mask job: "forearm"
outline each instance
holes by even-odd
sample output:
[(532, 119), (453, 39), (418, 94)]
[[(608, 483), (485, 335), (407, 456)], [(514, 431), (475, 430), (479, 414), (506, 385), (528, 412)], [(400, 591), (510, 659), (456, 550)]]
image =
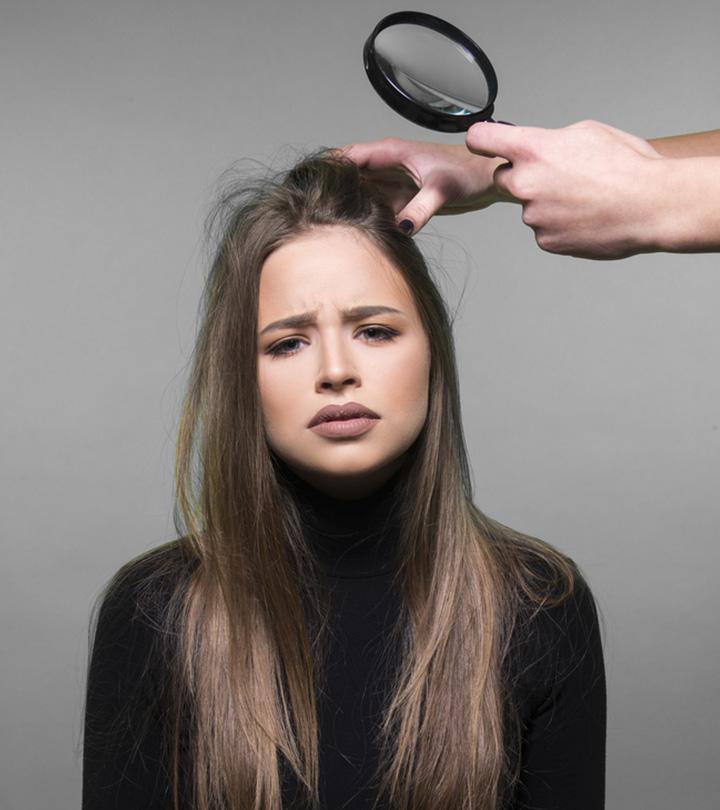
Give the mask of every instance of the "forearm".
[(672, 158), (653, 161), (654, 193), (657, 215), (652, 226), (649, 250), (684, 253), (720, 251), (720, 156), (701, 157)]
[(675, 158), (710, 156), (720, 156), (720, 129), (658, 138), (648, 139), (649, 144), (664, 157)]

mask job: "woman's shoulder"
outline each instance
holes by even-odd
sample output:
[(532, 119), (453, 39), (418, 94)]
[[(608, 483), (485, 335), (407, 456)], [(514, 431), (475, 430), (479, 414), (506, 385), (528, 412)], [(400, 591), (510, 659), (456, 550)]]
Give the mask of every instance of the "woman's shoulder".
[(595, 621), (597, 614), (594, 596), (586, 577), (574, 559), (542, 541), (534, 541), (532, 545), (524, 544), (515, 545), (514, 558), (515, 581), (513, 585), (517, 613), (516, 622), (520, 628), (532, 628), (535, 634), (542, 632), (544, 636), (566, 636), (573, 625)]
[(552, 558), (532, 555), (528, 562), (532, 571), (534, 595), (530, 597), (525, 592), (519, 600), (509, 650), (511, 669), (528, 690), (539, 693), (552, 685), (557, 685), (581, 670), (594, 676), (603, 670), (601, 630), (599, 615), (594, 595), (584, 574), (572, 558), (562, 555), (566, 564), (559, 571)]
[(587, 609), (594, 600), (589, 584), (580, 567), (574, 559), (546, 541), (503, 527), (505, 531), (494, 538), (493, 544), (499, 568), (504, 572), (506, 585), (519, 614), (526, 619), (528, 613), (539, 616), (548, 615), (552, 616), (575, 609)]
[[(124, 768), (124, 752), (135, 751), (149, 762), (155, 755), (155, 746), (160, 740), (169, 709), (174, 675), (174, 657), (177, 652), (173, 605), (178, 583), (191, 566), (181, 541), (174, 541), (150, 549), (126, 562), (111, 576), (92, 609), (91, 638), (85, 709), (85, 768), (89, 776), (87, 790), (104, 792), (109, 788), (97, 786), (104, 780), (125, 779), (115, 767)], [(131, 769), (135, 760), (127, 759), (127, 764)]]
[(594, 595), (586, 578), (574, 562), (568, 558), (573, 565), (572, 577), (566, 581), (548, 580), (547, 589), (537, 602), (527, 601), (520, 617), (519, 627), (534, 646), (547, 651), (564, 647), (570, 652), (575, 651), (598, 627), (598, 614)]
[(193, 560), (184, 541), (180, 538), (154, 547), (132, 558), (117, 569), (104, 586), (98, 599), (99, 605), (98, 625), (105, 626), (132, 623), (158, 627), (167, 611), (168, 604), (177, 593), (179, 583), (188, 577), (194, 566)]

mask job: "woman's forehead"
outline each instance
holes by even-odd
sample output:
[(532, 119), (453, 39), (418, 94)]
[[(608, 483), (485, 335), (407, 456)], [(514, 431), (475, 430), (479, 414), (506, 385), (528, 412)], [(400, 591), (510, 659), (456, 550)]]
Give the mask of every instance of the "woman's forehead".
[(352, 228), (335, 226), (314, 230), (290, 240), (270, 254), (263, 265), (260, 279), (259, 302), (260, 316), (270, 319), (292, 313), (320, 308), (342, 308), (366, 304), (385, 304), (407, 309), (412, 306), (412, 297), (403, 276), (378, 246), (362, 233)]

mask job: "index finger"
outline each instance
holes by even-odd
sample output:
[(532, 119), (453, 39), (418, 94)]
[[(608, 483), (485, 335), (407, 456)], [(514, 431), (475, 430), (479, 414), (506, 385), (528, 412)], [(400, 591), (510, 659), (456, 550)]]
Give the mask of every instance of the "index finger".
[(537, 127), (509, 126), (496, 122), (479, 122), (474, 124), (467, 130), (465, 142), (469, 151), (487, 157), (502, 157), (512, 162), (517, 158), (527, 157), (534, 153), (533, 140), (543, 130)]
[(361, 167), (372, 169), (379, 169), (398, 168), (402, 166), (402, 157), (399, 152), (398, 145), (391, 139), (385, 139), (347, 145), (339, 148), (340, 153), (352, 160)]

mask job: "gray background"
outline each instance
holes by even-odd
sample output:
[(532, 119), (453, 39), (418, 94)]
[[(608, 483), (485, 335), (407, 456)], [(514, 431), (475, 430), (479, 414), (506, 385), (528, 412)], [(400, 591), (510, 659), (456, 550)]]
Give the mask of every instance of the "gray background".
[[(81, 782), (79, 750), (90, 606), (107, 579), (127, 559), (174, 536), (171, 517), (173, 443), (205, 263), (200, 229), (219, 174), (242, 157), (285, 166), (297, 150), (395, 136), (454, 141), (403, 121), (377, 98), (362, 71), (361, 44), (379, 18), (404, 6), (377, 2), (41, 2), (5, 0), (0, 13), (2, 292), (2, 508), (0, 809), (78, 808)], [(589, 578), (604, 616), (609, 697), (608, 808), (696, 809), (716, 806), (718, 791), (718, 546), (720, 459), (720, 385), (718, 381), (720, 276), (719, 255), (647, 255), (610, 263), (553, 256), (538, 249), (516, 206), (505, 204), (475, 215), (436, 218), (419, 239), (431, 260), (442, 268), (443, 288), (458, 313), (456, 327), (466, 433), (473, 461), (477, 504), (491, 516), (553, 542), (575, 558)], [(718, 10), (717, 0), (471, 2), (446, 0), (442, 5), (418, 4), (469, 31), (487, 51), (499, 74), (498, 118), (553, 128), (591, 117), (646, 137), (719, 127)]]

